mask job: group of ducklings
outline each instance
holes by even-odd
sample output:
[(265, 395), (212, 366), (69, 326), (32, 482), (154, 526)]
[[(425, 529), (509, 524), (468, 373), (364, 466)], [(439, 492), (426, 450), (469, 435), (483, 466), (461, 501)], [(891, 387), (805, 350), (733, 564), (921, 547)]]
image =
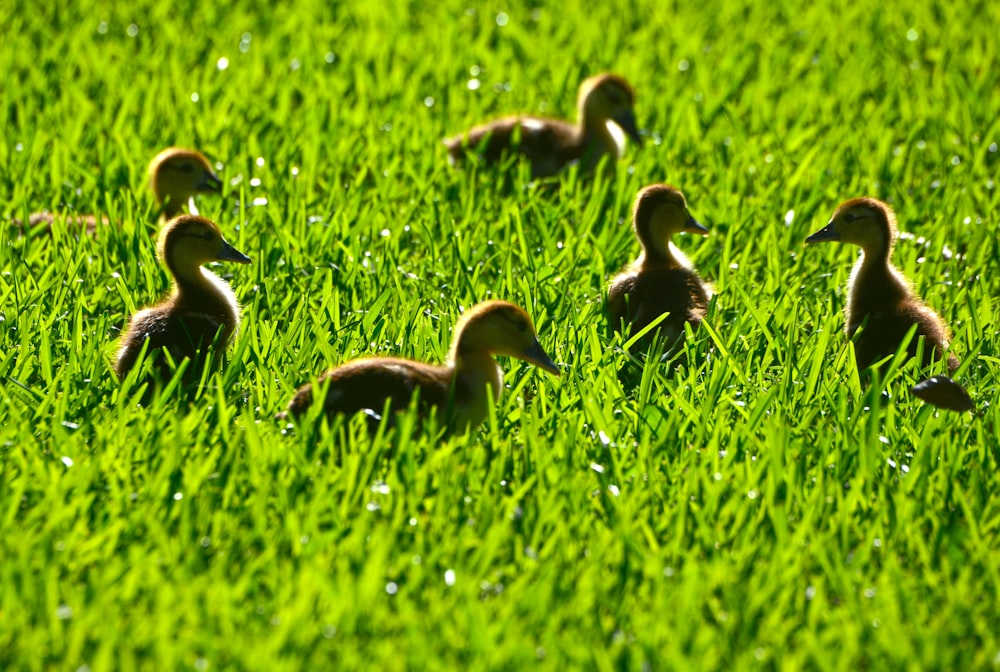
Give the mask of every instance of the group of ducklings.
[[(154, 365), (165, 378), (173, 370), (166, 360), (178, 364), (187, 358), (189, 376), (201, 371), (208, 351), (217, 361), (238, 330), (241, 310), (228, 284), (203, 266), (211, 261), (251, 264), (250, 258), (230, 245), (213, 222), (195, 213), (193, 195), (220, 192), (222, 183), (205, 157), (196, 151), (172, 148), (158, 154), (150, 165), (151, 188), (161, 209), (162, 226), (158, 244), (159, 257), (173, 278), (173, 290), (165, 300), (132, 316), (124, 332), (114, 369), (123, 380), (140, 360), (141, 353), (157, 354)], [(558, 377), (560, 370), (540, 345), (531, 318), (521, 307), (502, 301), (487, 301), (470, 308), (456, 325), (447, 363), (438, 366), (397, 358), (365, 358), (346, 362), (300, 388), (279, 417), (303, 415), (315, 401), (314, 389), (325, 390), (323, 404), (326, 416), (406, 408), (416, 395), (422, 414), (434, 409), (449, 427), (474, 428), (486, 417), (489, 399), (500, 399), (503, 377), (493, 355), (514, 356)], [(890, 260), (897, 234), (895, 216), (889, 205), (872, 198), (854, 198), (839, 205), (827, 226), (805, 239), (807, 243), (837, 241), (858, 245), (863, 253), (849, 279), (845, 334), (854, 339), (857, 366), (864, 369), (895, 353), (912, 328), (916, 331), (906, 350), (911, 357), (922, 350), (924, 363), (946, 356), (950, 373), (958, 367), (957, 357), (947, 352), (950, 333), (940, 316), (922, 302)], [(643, 347), (656, 338), (673, 347), (682, 341), (686, 323), (696, 329), (706, 312), (713, 291), (670, 238), (682, 231), (707, 236), (709, 230), (692, 216), (681, 190), (659, 183), (642, 189), (635, 198), (631, 222), (642, 250), (636, 261), (612, 279), (607, 292), (607, 308), (613, 329), (629, 337), (646, 330)], [(511, 153), (529, 162), (532, 178), (548, 177), (574, 163), (587, 173), (622, 156), (625, 135), (641, 144), (634, 114), (635, 93), (625, 79), (605, 73), (585, 80), (578, 91), (578, 122), (518, 116), (495, 120), (444, 141), (452, 163), (473, 155), (490, 164)], [(51, 224), (51, 215), (31, 216), (30, 225)], [(77, 221), (92, 231), (98, 220), (83, 218)], [(196, 214), (180, 214), (185, 204)]]

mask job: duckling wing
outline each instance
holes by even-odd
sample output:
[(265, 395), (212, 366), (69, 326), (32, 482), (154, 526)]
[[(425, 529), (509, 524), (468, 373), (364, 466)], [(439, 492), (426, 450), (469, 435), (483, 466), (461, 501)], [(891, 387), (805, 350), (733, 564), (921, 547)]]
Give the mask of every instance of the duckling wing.
[(531, 161), (533, 178), (551, 176), (571, 161), (582, 158), (574, 143), (577, 133), (575, 125), (558, 120), (523, 117), (507, 117), (473, 128), (466, 134), (445, 140), (452, 161), (459, 161), (466, 152), (473, 152), (490, 164), (497, 163), (509, 152), (516, 152), (523, 155)]
[[(882, 358), (893, 355), (911, 327), (916, 324), (916, 332), (907, 349), (908, 356), (916, 357), (919, 337), (924, 337), (924, 356), (921, 364), (925, 365), (942, 357), (949, 340), (948, 329), (938, 315), (925, 304), (907, 300), (894, 308), (853, 316), (848, 326), (848, 336), (853, 337), (856, 331), (865, 324), (855, 343), (856, 362), (859, 368), (865, 368)], [(949, 371), (954, 372), (960, 362), (953, 354), (948, 357)]]
[[(329, 381), (324, 406), (328, 416), (339, 414), (351, 415), (367, 408), (381, 414), (388, 399), (393, 410), (401, 410), (407, 407), (415, 393), (419, 390), (421, 407), (437, 406), (444, 407), (449, 398), (450, 377), (445, 369), (406, 360), (390, 358), (373, 358), (352, 361), (321, 376), (321, 381)], [(301, 414), (313, 399), (311, 389), (306, 396), (302, 387), (288, 408), (293, 415)]]
[[(696, 326), (701, 320), (707, 308), (708, 296), (704, 284), (696, 273), (689, 269), (673, 268), (645, 270), (626, 277), (614, 287), (617, 297), (614, 303), (618, 321), (625, 317), (631, 325), (631, 335), (640, 331), (665, 312), (671, 315), (662, 322), (660, 327), (672, 339), (683, 333), (683, 324), (686, 320)], [(621, 305), (626, 304), (627, 310)]]
[[(196, 371), (200, 372), (206, 350), (215, 340), (220, 329), (224, 329), (224, 323), (216, 317), (202, 313), (178, 313), (174, 311), (149, 309), (138, 313), (134, 316), (124, 336), (115, 369), (122, 379), (135, 364), (144, 345), (148, 342), (147, 356), (155, 359), (157, 368), (166, 376), (170, 373), (160, 353), (166, 349), (177, 364), (186, 357), (193, 360), (188, 369), (192, 376)], [(225, 336), (219, 346), (220, 351), (224, 349)]]

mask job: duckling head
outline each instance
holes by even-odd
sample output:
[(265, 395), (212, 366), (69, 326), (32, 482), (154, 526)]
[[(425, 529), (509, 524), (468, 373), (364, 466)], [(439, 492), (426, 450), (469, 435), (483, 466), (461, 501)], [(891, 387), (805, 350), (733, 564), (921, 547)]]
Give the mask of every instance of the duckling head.
[(633, 210), (633, 226), (637, 237), (647, 252), (652, 252), (664, 257), (669, 257), (670, 253), (668, 248), (670, 239), (673, 235), (682, 232), (687, 232), (704, 236), (709, 234), (708, 229), (695, 219), (690, 213), (683, 193), (678, 189), (670, 185), (660, 184), (646, 187), (640, 191), (636, 198)]
[(178, 277), (188, 276), (201, 265), (213, 261), (229, 261), (242, 264), (251, 264), (251, 259), (236, 249), (225, 240), (216, 224), (207, 218), (195, 215), (185, 214), (170, 220), (165, 226), (159, 238), (158, 252), (161, 258), (174, 273)]
[(177, 211), (195, 195), (205, 193), (220, 193), (222, 182), (212, 168), (207, 158), (198, 151), (178, 148), (169, 148), (156, 155), (149, 165), (150, 184), (158, 203), (162, 204), (168, 211)]
[(581, 119), (591, 120), (595, 123), (605, 124), (608, 120), (613, 121), (623, 131), (638, 144), (642, 145), (634, 114), (635, 93), (629, 83), (622, 77), (608, 73), (586, 79), (581, 85), (578, 97), (578, 106)]
[(452, 349), (451, 361), (457, 361), (460, 356), (476, 353), (492, 354), (511, 356), (535, 365), (558, 377), (561, 371), (539, 344), (534, 326), (530, 317), (523, 309), (511, 303), (500, 301), (490, 301), (479, 304), (468, 310), (456, 326)]
[(867, 252), (891, 248), (896, 238), (896, 216), (888, 205), (874, 198), (863, 197), (851, 199), (842, 203), (836, 210), (826, 226), (808, 237), (805, 242), (810, 244), (819, 242), (836, 241), (857, 245)]

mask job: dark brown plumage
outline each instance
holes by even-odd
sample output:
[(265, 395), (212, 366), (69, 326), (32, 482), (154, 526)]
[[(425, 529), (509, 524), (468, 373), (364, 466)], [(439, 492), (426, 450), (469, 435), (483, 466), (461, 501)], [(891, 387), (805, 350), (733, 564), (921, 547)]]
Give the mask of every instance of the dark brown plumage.
[(976, 407), (974, 402), (965, 388), (948, 376), (938, 375), (918, 383), (911, 388), (911, 392), (920, 399), (937, 407), (957, 412), (975, 411)]
[(461, 161), (468, 152), (477, 154), (488, 163), (496, 163), (508, 152), (516, 152), (530, 161), (532, 178), (539, 178), (554, 175), (571, 163), (578, 161), (583, 172), (592, 172), (606, 154), (615, 159), (620, 158), (624, 145), (607, 126), (611, 121), (641, 146), (633, 110), (635, 97), (633, 89), (623, 78), (612, 74), (603, 74), (585, 80), (580, 87), (578, 97), (578, 122), (574, 124), (560, 120), (517, 115), (500, 119), (477, 126), (466, 132), (444, 140), (451, 162)]
[[(197, 151), (172, 147), (164, 150), (154, 157), (148, 168), (150, 187), (161, 210), (160, 221), (164, 222), (180, 214), (186, 204), (192, 212), (197, 215), (193, 200), (194, 195), (220, 192), (222, 183), (206, 157)], [(90, 214), (38, 212), (30, 214), (27, 228), (37, 233), (51, 231), (52, 224), (63, 220), (70, 230), (84, 230), (89, 234), (94, 234), (98, 224), (107, 225), (110, 221), (105, 217), (98, 218)], [(22, 226), (21, 220), (14, 220), (13, 224), (18, 227)]]
[(132, 317), (121, 339), (121, 344), (115, 367), (119, 379), (123, 379), (134, 366), (144, 345), (148, 342), (148, 356), (155, 356), (157, 368), (163, 378), (168, 377), (170, 369), (161, 353), (155, 351), (166, 350), (177, 364), (186, 357), (192, 360), (186, 372), (193, 378), (200, 375), (205, 350), (214, 343), (217, 358), (224, 350), (239, 326), (239, 307), (234, 294), (226, 282), (201, 266), (211, 261), (230, 261), (247, 265), (252, 261), (224, 240), (217, 226), (208, 219), (194, 215), (182, 215), (168, 222), (161, 233), (159, 241), (159, 256), (173, 277), (174, 287), (172, 294), (157, 305), (140, 311)]
[[(442, 366), (395, 358), (373, 358), (353, 360), (321, 375), (317, 382), (328, 384), (324, 403), (327, 416), (348, 415), (368, 409), (381, 414), (387, 401), (393, 411), (405, 410), (414, 394), (418, 394), (421, 413), (426, 415), (435, 407), (440, 418), (453, 428), (476, 427), (488, 413), (488, 387), (494, 400), (499, 400), (502, 390), (502, 373), (493, 355), (511, 356), (536, 365), (558, 377), (559, 370), (539, 344), (531, 318), (520, 308), (507, 302), (491, 301), (473, 306), (455, 326), (448, 362)], [(313, 387), (311, 383), (300, 388), (280, 417), (301, 416), (313, 404)]]
[[(613, 330), (619, 332), (624, 324), (629, 337), (639, 332), (662, 314), (670, 313), (660, 324), (658, 330), (669, 348), (683, 338), (685, 321), (697, 327), (707, 309), (712, 290), (702, 280), (685, 255), (669, 241), (672, 236), (683, 231), (704, 235), (709, 232), (689, 213), (684, 195), (677, 189), (668, 185), (652, 185), (641, 190), (635, 200), (632, 217), (635, 233), (642, 247), (642, 252), (636, 261), (612, 279), (608, 290), (607, 307)], [(646, 347), (657, 333), (655, 329), (648, 338), (640, 339), (637, 347)]]
[[(808, 237), (806, 243), (837, 241), (861, 246), (863, 253), (855, 265), (848, 283), (845, 332), (850, 339), (864, 325), (854, 342), (858, 369), (867, 368), (876, 362), (895, 353), (910, 328), (916, 325), (916, 333), (906, 350), (911, 358), (917, 354), (918, 336), (925, 340), (923, 365), (942, 357), (949, 344), (950, 332), (944, 321), (913, 292), (908, 282), (890, 261), (897, 234), (895, 214), (887, 204), (872, 198), (855, 198), (842, 203), (836, 210), (827, 226)], [(949, 372), (954, 372), (959, 363), (956, 355), (950, 354), (947, 361)]]

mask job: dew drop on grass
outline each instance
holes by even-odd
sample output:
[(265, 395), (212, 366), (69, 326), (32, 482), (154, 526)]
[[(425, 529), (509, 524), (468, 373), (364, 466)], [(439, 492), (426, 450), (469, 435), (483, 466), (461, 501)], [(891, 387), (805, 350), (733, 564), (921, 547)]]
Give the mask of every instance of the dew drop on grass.
[(179, 492), (175, 492), (177, 493), (174, 493), (173, 498), (175, 501), (179, 501), (183, 499), (183, 493)]
[(960, 165), (961, 161), (960, 157), (956, 155), (952, 157), (951, 162), (950, 160), (951, 165), (956, 166)]
[(98, 33), (103, 35), (108, 33), (108, 29), (109, 29), (107, 21), (102, 20), (98, 25), (97, 30)]
[(335, 62), (336, 58), (336, 54), (332, 51), (326, 53), (324, 59), (327, 64), (331, 64)]
[(74, 461), (70, 457), (66, 456), (62, 456), (64, 457), (60, 458), (62, 463), (68, 468), (72, 467), (74, 465)]
[(444, 579), (447, 586), (454, 586), (456, 581), (456, 575), (453, 569), (447, 569), (444, 574)]
[(612, 443), (610, 439), (604, 431), (599, 431), (598, 436), (599, 440), (603, 446), (608, 446)]
[(390, 581), (386, 585), (385, 589), (387, 594), (391, 595), (395, 595), (398, 591), (398, 586), (395, 582)]
[(139, 28), (137, 24), (132, 23), (127, 27), (126, 31), (128, 36), (133, 38), (137, 36), (139, 32)]
[(298, 71), (301, 67), (301, 61), (297, 58), (293, 58), (290, 63), (290, 70), (294, 71)]
[(758, 492), (755, 490), (752, 490), (748, 491), (747, 496), (750, 500), (755, 500), (758, 496)]
[(811, 585), (806, 588), (805, 592), (805, 596), (807, 601), (811, 601), (816, 596), (816, 590), (814, 586)]
[(71, 618), (73, 614), (72, 608), (67, 605), (63, 604), (56, 608), (56, 615), (58, 619), (63, 620), (67, 620)]
[(229, 59), (225, 57), (220, 57), (217, 61), (216, 66), (218, 70), (223, 71), (227, 69), (229, 65)]
[(500, 27), (505, 27), (509, 22), (509, 15), (504, 12), (499, 12), (496, 17), (496, 25)]
[(258, 157), (255, 162), (258, 167), (264, 167), (266, 163), (265, 159), (262, 157)]
[(468, 89), (474, 91), (479, 89), (481, 85), (480, 79), (473, 78), (468, 81), (467, 86)]
[(612, 496), (617, 497), (620, 495), (620, 490), (617, 485), (612, 484), (608, 486), (608, 491), (610, 492)]
[(911, 42), (916, 42), (919, 38), (919, 34), (917, 30), (911, 27), (906, 34), (906, 39)]
[(434, 98), (430, 96), (426, 96), (428, 97), (425, 97), (423, 102), (425, 106), (425, 107), (430, 108), (434, 106), (435, 102)]
[(601, 474), (599, 473), (604, 473), (605, 470), (603, 466), (597, 463), (592, 463), (591, 462), (590, 467), (594, 472)]
[(250, 186), (255, 187), (260, 187), (262, 183), (260, 179), (255, 177), (250, 180)]
[(690, 64), (687, 59), (683, 59), (678, 62), (678, 70), (681, 72), (687, 72), (690, 68)]
[(265, 197), (258, 197), (252, 200), (251, 205), (257, 207), (264, 206), (268, 204), (268, 199)]
[(199, 672), (203, 672), (209, 668), (209, 664), (207, 658), (200, 657), (195, 660), (194, 667)]
[(196, 92), (192, 92), (190, 97), (191, 101), (195, 103), (199, 102), (200, 98), (199, 94)]
[(790, 226), (794, 222), (795, 210), (789, 210), (784, 217), (784, 221), (786, 226)]

